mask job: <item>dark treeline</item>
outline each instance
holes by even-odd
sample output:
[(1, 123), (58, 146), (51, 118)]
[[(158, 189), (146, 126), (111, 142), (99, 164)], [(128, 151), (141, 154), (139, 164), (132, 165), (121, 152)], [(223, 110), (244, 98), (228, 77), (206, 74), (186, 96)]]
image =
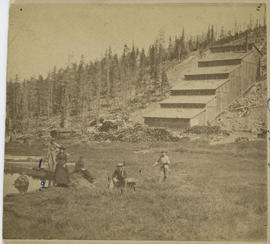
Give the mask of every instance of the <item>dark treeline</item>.
[(134, 43), (131, 47), (125, 44), (121, 55), (113, 53), (109, 47), (104, 53), (104, 56), (99, 60), (87, 62), (82, 54), (80, 63), (71, 63), (66, 67), (58, 69), (56, 67), (44, 77), (40, 74), (38, 78), (33, 78), (21, 80), (17, 74), (14, 79), (10, 79), (7, 83), (7, 90), (6, 125), (7, 133), (11, 130), (21, 132), (29, 127), (29, 122), (35, 120), (42, 118), (60, 117), (60, 126), (65, 127), (69, 117), (77, 116), (81, 119), (82, 125), (90, 118), (98, 118), (101, 107), (125, 109), (129, 103), (141, 97), (149, 97), (166, 93), (169, 89), (169, 84), (167, 76), (167, 71), (170, 63), (177, 63), (182, 61), (188, 56), (190, 52), (204, 49), (227, 38), (235, 39), (239, 38), (242, 34), (237, 32), (232, 36), (229, 31), (226, 35), (221, 31), (219, 38), (213, 26), (209, 26), (207, 30), (201, 35), (194, 37), (186, 37), (183, 29), (179, 36), (170, 37), (168, 41), (168, 45), (165, 45), (164, 37), (164, 33), (160, 32), (159, 37), (154, 43), (150, 45), (148, 50), (138, 49)]
[(226, 36), (222, 31), (221, 34), (221, 38), (213, 43), (215, 45), (221, 45), (227, 43), (232, 42), (235, 40), (245, 40), (246, 37), (248, 37), (250, 42), (257, 42), (256, 38), (257, 39), (258, 39), (265, 35), (266, 38), (266, 26), (261, 26), (259, 25), (254, 28), (247, 28), (246, 30), (237, 32), (233, 35), (229, 30)]

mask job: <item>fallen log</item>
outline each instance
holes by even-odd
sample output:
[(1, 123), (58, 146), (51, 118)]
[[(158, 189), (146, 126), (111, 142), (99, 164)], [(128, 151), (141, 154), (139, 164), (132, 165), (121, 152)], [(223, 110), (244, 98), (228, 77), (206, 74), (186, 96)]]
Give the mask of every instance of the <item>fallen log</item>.
[(22, 156), (12, 155), (6, 154), (4, 158), (5, 158), (5, 161), (24, 161), (33, 162), (37, 162), (44, 157), (40, 156)]

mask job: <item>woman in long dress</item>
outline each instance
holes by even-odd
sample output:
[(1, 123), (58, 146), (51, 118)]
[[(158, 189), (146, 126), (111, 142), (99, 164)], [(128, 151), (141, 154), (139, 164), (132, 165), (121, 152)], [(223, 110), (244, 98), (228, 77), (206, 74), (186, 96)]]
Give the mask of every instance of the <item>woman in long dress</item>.
[(64, 187), (68, 186), (69, 182), (69, 174), (66, 163), (67, 163), (67, 156), (65, 152), (64, 153), (65, 148), (62, 146), (61, 148), (60, 146), (60, 151), (57, 155), (56, 157), (56, 161), (55, 178), (55, 182), (57, 186), (61, 186)]

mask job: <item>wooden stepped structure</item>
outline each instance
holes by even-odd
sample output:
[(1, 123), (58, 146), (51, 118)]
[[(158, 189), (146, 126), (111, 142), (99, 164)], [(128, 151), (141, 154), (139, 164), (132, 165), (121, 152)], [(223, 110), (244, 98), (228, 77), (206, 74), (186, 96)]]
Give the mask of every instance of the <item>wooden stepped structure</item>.
[(204, 108), (208, 102), (209, 102), (215, 98), (215, 96), (214, 95), (210, 95), (194, 96), (188, 96), (184, 95), (186, 96), (173, 96), (161, 102), (160, 103), (160, 107), (163, 108)]
[(190, 127), (196, 125), (206, 125), (217, 117), (221, 113), (238, 97), (242, 95), (245, 91), (251, 87), (258, 77), (260, 70), (260, 53), (257, 48), (251, 47), (247, 50), (239, 50), (239, 47), (235, 48), (228, 48), (228, 46), (217, 46), (211, 50), (209, 54), (198, 61), (198, 65), (195, 69), (184, 75), (183, 79), (180, 79), (178, 83), (170, 90), (170, 97), (160, 102), (160, 108), (156, 110), (144, 115), (144, 123), (150, 126), (160, 127), (183, 128)]

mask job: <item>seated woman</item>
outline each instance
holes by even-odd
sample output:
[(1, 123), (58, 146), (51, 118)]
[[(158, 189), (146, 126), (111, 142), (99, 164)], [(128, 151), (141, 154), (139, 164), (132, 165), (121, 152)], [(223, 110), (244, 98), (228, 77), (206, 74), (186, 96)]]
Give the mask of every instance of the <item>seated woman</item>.
[(60, 152), (58, 153), (56, 157), (56, 161), (55, 178), (55, 182), (57, 186), (61, 186), (64, 187), (68, 186), (69, 182), (69, 174), (66, 163), (67, 163), (67, 156), (65, 152), (64, 151), (65, 149), (62, 145), (60, 148)]

